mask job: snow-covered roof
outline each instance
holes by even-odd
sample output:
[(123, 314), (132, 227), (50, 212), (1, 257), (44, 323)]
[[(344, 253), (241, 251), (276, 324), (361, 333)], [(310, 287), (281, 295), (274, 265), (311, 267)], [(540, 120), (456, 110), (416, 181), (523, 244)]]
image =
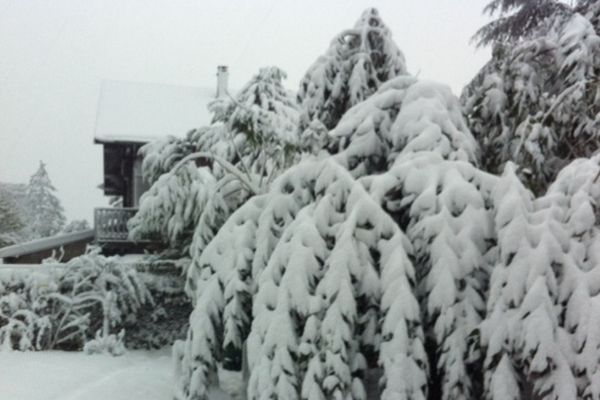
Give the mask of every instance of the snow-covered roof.
[(101, 88), (96, 118), (95, 139), (97, 143), (129, 142), (134, 143), (144, 143), (168, 135), (183, 136), (190, 130), (210, 123), (211, 116), (207, 109), (207, 104), (215, 98), (216, 90), (203, 87), (192, 87), (163, 84), (135, 82), (111, 81), (104, 81)]
[(17, 244), (2, 248), (0, 248), (0, 258), (15, 257), (19, 257), (23, 255), (33, 253), (58, 247), (83, 240), (90, 239), (90, 240), (94, 238), (94, 229), (64, 234), (61, 234), (24, 243)]

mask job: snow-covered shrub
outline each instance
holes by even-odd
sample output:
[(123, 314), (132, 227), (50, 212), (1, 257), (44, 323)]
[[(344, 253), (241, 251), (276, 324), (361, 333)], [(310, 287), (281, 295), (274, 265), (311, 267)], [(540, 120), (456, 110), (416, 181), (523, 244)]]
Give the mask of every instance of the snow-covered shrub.
[(123, 340), (124, 340), (125, 330), (122, 329), (117, 335), (113, 334), (105, 335), (99, 330), (96, 334), (95, 338), (85, 343), (83, 351), (89, 354), (103, 354), (107, 353), (114, 356), (120, 356), (124, 354), (126, 350)]
[(59, 270), (51, 269), (44, 273), (38, 272), (4, 282), (0, 295), (0, 340), (4, 349), (33, 350), (42, 350), (52, 348), (71, 348), (82, 344), (87, 326), (87, 317), (70, 312), (68, 297), (62, 295), (60, 285), (61, 274)]
[(73, 299), (88, 302), (100, 307), (101, 311), (101, 324), (94, 340), (106, 340), (110, 343), (109, 337), (111, 330), (123, 324), (127, 317), (135, 318), (135, 314), (145, 302), (153, 303), (150, 293), (134, 267), (119, 263), (113, 258), (106, 258), (93, 253), (90, 253), (71, 260), (67, 266), (67, 271), (64, 280), (78, 289), (73, 292)]
[(40, 317), (27, 307), (28, 305), (24, 298), (16, 293), (8, 293), (0, 297), (0, 349), (7, 351), (13, 349), (22, 351), (42, 348), (42, 344), (49, 327), (49, 321), (48, 317)]
[(26, 350), (67, 349), (81, 349), (88, 338), (93, 337), (94, 332), (101, 328), (101, 338), (108, 337), (112, 329), (122, 327), (128, 319), (134, 319), (138, 310), (145, 304), (152, 302), (151, 295), (133, 267), (119, 264), (114, 260), (92, 253), (73, 259), (65, 265), (54, 265), (46, 264), (32, 274), (12, 279), (2, 284), (3, 290), (0, 294), (0, 337), (5, 348)]

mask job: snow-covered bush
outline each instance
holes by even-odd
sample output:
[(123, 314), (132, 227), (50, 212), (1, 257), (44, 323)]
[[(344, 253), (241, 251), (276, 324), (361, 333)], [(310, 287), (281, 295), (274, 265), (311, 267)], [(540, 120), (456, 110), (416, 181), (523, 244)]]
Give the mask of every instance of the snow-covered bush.
[(85, 343), (83, 351), (89, 354), (103, 354), (107, 353), (114, 356), (120, 356), (124, 354), (126, 350), (125, 348), (124, 341), (125, 330), (122, 329), (118, 334), (113, 334), (105, 335), (99, 330), (96, 334), (95, 338)]
[(135, 317), (135, 313), (144, 303), (153, 301), (147, 287), (137, 273), (134, 267), (120, 264), (114, 259), (102, 257), (94, 253), (90, 253), (71, 260), (67, 266), (67, 272), (63, 280), (78, 288), (73, 293), (73, 299), (89, 302), (96, 306), (100, 306), (102, 322), (94, 339), (97, 348), (103, 344), (108, 345), (113, 342), (109, 337), (113, 329), (123, 324), (128, 316)]
[(122, 327), (128, 317), (133, 318), (142, 305), (153, 302), (149, 292), (133, 267), (119, 264), (113, 260), (92, 253), (73, 259), (65, 265), (54, 265), (46, 264), (31, 275), (21, 275), (2, 284), (0, 294), (0, 341), (5, 348), (25, 350), (68, 349), (81, 349), (88, 338), (92, 337), (97, 330), (101, 330), (100, 339), (108, 338), (111, 329)]
[(45, 273), (37, 272), (21, 278), (11, 279), (3, 283), (0, 289), (0, 338), (4, 349), (33, 350), (42, 350), (52, 348), (70, 348), (82, 345), (89, 322), (87, 316), (78, 312), (73, 312), (71, 299), (63, 294), (61, 287), (61, 271), (49, 268)]
[(8, 293), (0, 296), (0, 349), (7, 351), (14, 349), (23, 351), (42, 348), (44, 339), (48, 332), (49, 324), (50, 323), (48, 317), (41, 317), (28, 308), (28, 304), (23, 297), (16, 293)]

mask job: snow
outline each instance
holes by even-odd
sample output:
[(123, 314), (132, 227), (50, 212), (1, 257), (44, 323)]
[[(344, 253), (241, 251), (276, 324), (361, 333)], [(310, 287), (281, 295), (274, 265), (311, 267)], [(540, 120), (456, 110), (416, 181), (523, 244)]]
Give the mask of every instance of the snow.
[(56, 351), (34, 352), (0, 352), (0, 391), (2, 399), (11, 400), (129, 400), (133, 399), (158, 400), (171, 399), (173, 390), (173, 381), (172, 362), (168, 349), (159, 351), (131, 351), (120, 357), (114, 357), (107, 355), (88, 355), (82, 352), (64, 352)]
[(0, 249), (0, 258), (15, 257), (39, 251), (53, 248), (57, 248), (64, 245), (84, 240), (92, 240), (94, 237), (94, 232), (93, 228), (88, 230), (81, 231), (65, 234), (60, 234), (31, 241), (17, 244)]

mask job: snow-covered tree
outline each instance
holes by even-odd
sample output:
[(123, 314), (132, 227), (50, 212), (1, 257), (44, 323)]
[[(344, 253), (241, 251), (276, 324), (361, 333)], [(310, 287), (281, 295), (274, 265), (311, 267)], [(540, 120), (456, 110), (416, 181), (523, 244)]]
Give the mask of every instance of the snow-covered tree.
[[(496, 45), (493, 58), (481, 71), (463, 93), (463, 100), (471, 129), (483, 148), (484, 168), (499, 174), (507, 161), (515, 161), (520, 167), (520, 173), (535, 193), (542, 193), (550, 184), (559, 170), (575, 158), (589, 156), (597, 150), (598, 79), (600, 48), (600, 39), (593, 21), (594, 12), (586, 12), (586, 7), (572, 8), (557, 2), (565, 12), (553, 11), (539, 24), (520, 40)], [(543, 2), (520, 2), (506, 2), (507, 7), (513, 4), (523, 6), (523, 10), (540, 6)]]
[[(266, 194), (255, 197), (233, 215), (203, 251), (199, 252), (188, 274), (188, 287), (196, 305), (187, 342), (181, 346), (179, 396), (186, 399), (206, 397), (214, 371), (241, 367), (244, 342), (248, 341), (249, 380), (248, 395), (254, 399), (265, 393), (281, 398), (317, 398), (342, 397), (365, 398), (365, 373), (376, 366), (383, 366), (384, 397), (425, 398), (427, 391), (438, 384), (443, 399), (472, 398), (481, 393), (477, 355), (468, 347), (485, 311), (484, 298), (489, 270), (488, 252), (493, 238), (489, 191), (496, 180), (473, 166), (478, 157), (476, 145), (461, 116), (460, 105), (446, 86), (401, 76), (382, 85), (378, 92), (349, 110), (331, 134), (338, 139), (340, 152), (318, 168), (306, 161), (286, 172)], [(396, 231), (405, 227), (411, 246), (402, 235), (395, 246), (412, 254), (416, 271), (403, 269), (400, 287), (386, 286), (390, 296), (409, 296), (415, 303), (407, 309), (394, 309), (395, 325), (401, 313), (405, 326), (397, 332), (382, 319), (395, 300), (384, 306), (381, 249), (369, 247), (383, 239), (368, 239), (370, 234), (386, 231), (385, 225)], [(356, 190), (373, 211), (362, 210), (357, 215), (383, 215), (363, 223), (354, 222), (354, 196)], [(404, 351), (404, 356), (385, 361), (385, 347)], [(432, 363), (434, 384), (428, 384), (428, 356)], [(389, 333), (404, 334), (399, 342), (388, 343)], [(406, 380), (399, 381), (396, 374), (405, 374)], [(423, 338), (420, 319), (425, 316)], [(412, 303), (406, 299), (402, 303), (404, 307)]]
[(340, 153), (335, 157), (356, 176), (360, 176), (386, 171), (399, 159), (404, 156), (419, 152), (436, 152), (446, 159), (468, 161), (476, 164), (478, 160), (478, 146), (468, 129), (462, 116), (459, 103), (448, 87), (434, 82), (420, 81), (412, 77), (398, 77), (384, 84), (375, 94), (365, 101), (352, 108), (343, 116), (338, 126), (329, 133), (338, 140)]
[(548, 197), (533, 201), (533, 195), (522, 184), (516, 175), (512, 164), (508, 164), (494, 192), (495, 221), (498, 233), (498, 259), (491, 278), (487, 318), (482, 324), (481, 339), (486, 352), (485, 365), (486, 398), (495, 399), (547, 398), (560, 399), (577, 399), (577, 386), (570, 363), (573, 357), (568, 334), (562, 323), (563, 315), (561, 308), (564, 304), (561, 292), (562, 280), (570, 276), (577, 267), (570, 251), (570, 238), (564, 222), (564, 208)]
[[(189, 132), (185, 139), (170, 138), (147, 145), (141, 150), (144, 156), (143, 167), (145, 178), (154, 184), (141, 200), (140, 211), (129, 223), (133, 238), (141, 238), (148, 235), (161, 236), (170, 242), (171, 246), (185, 250), (191, 242), (195, 243), (192, 247), (193, 252), (201, 251), (231, 213), (250, 196), (269, 186), (274, 178), (297, 157), (297, 110), (293, 98), (283, 86), (284, 72), (276, 67), (268, 67), (260, 70), (235, 97), (231, 97), (219, 114), (218, 121), (212, 125)], [(207, 167), (203, 172), (198, 172), (192, 167), (182, 167), (188, 159), (196, 158), (196, 163)]]
[(600, 313), (597, 306), (597, 294), (599, 287), (598, 253), (599, 235), (597, 213), (597, 205), (600, 198), (600, 190), (598, 156), (592, 158), (575, 160), (561, 171), (556, 180), (549, 189), (545, 198), (563, 210), (564, 226), (571, 238), (570, 253), (576, 268), (563, 269), (559, 288), (561, 309), (558, 311), (565, 330), (569, 333), (573, 354), (570, 359), (572, 370), (577, 380), (577, 398), (596, 398), (600, 396), (599, 378), (600, 342)]
[(301, 133), (308, 129), (309, 133), (303, 132), (303, 136), (323, 127), (327, 130), (334, 128), (342, 116), (348, 109), (369, 97), (387, 80), (406, 73), (405, 58), (392, 39), (390, 30), (385, 26), (376, 9), (370, 8), (363, 13), (353, 28), (342, 31), (333, 39), (326, 53), (318, 58), (308, 70), (300, 83), (298, 98), (301, 105), (300, 126)]
[(493, 44), (495, 42), (515, 42), (528, 37), (533, 34), (546, 19), (560, 15), (566, 15), (571, 14), (572, 10), (567, 3), (556, 0), (493, 0), (484, 8), (484, 12), (490, 16), (497, 15), (497, 18), (488, 23), (478, 30), (474, 38), (480, 46)]
[[(476, 398), (482, 393), (482, 361), (477, 332), (485, 311), (485, 302), (494, 238), (490, 191), (497, 179), (477, 169), (480, 151), (462, 116), (460, 104), (446, 86), (405, 76), (390, 76), (338, 117), (337, 126), (328, 135), (336, 144), (333, 157), (321, 153), (319, 159), (308, 159), (284, 173), (271, 187), (261, 186), (261, 191), (233, 214), (204, 248), (194, 253), (186, 284), (195, 305), (187, 340), (177, 346), (177, 397), (183, 399), (206, 399), (212, 383), (222, 386), (237, 373), (237, 389), (243, 388), (244, 347), (249, 369), (247, 395), (251, 398), (366, 398), (368, 389), (373, 397), (414, 399), (435, 398), (451, 399)], [(319, 141), (325, 126), (314, 117), (311, 147)], [(381, 388), (373, 390), (367, 383), (375, 370), (382, 367)]]
[[(178, 396), (185, 399), (206, 398), (214, 371), (241, 366), (242, 362), (232, 363), (229, 357), (237, 347), (240, 359), (244, 342), (248, 339), (248, 361), (250, 368), (248, 395), (253, 399), (269, 394), (281, 398), (331, 398), (342, 397), (365, 398), (364, 373), (367, 368), (381, 365), (388, 374), (401, 368), (407, 375), (384, 381), (384, 395), (393, 398), (401, 393), (405, 398), (425, 398), (427, 366), (417, 300), (413, 295), (414, 272), (406, 252), (410, 250), (410, 245), (393, 221), (341, 165), (332, 160), (307, 160), (282, 175), (267, 194), (255, 197), (236, 211), (202, 253), (188, 274), (188, 280), (194, 284), (195, 306), (187, 341), (181, 348)], [(380, 346), (395, 352), (381, 353)]]
[(338, 136), (341, 152), (334, 157), (356, 176), (362, 176), (366, 186), (405, 231), (413, 246), (418, 298), (421, 303), (433, 383), (430, 389), (433, 395), (446, 399), (475, 398), (481, 390), (477, 369), (478, 358), (473, 355), (469, 343), (484, 313), (484, 299), (489, 271), (488, 253), (493, 235), (489, 193), (495, 179), (477, 169), (478, 148), (463, 119), (457, 99), (446, 86), (409, 77), (398, 77), (386, 83), (370, 98), (350, 109), (330, 134)]
[(22, 235), (22, 231), (24, 227), (24, 224), (20, 216), (16, 206), (9, 197), (5, 195), (3, 191), (0, 191), (0, 247), (2, 247), (17, 243)]
[(131, 237), (135, 239), (141, 239), (149, 237), (155, 237), (161, 239), (175, 247), (184, 235), (191, 236), (205, 207), (209, 197), (215, 190), (216, 182), (214, 178), (206, 168), (200, 169), (188, 164), (172, 174), (168, 173), (161, 175), (153, 186), (141, 196), (139, 212), (128, 222)]
[(63, 208), (55, 193), (56, 190), (52, 184), (49, 177), (44, 163), (41, 161), (38, 169), (31, 177), (27, 189), (25, 202), (29, 220), (28, 227), (33, 238), (37, 238), (51, 236), (59, 232), (63, 227), (66, 221)]

